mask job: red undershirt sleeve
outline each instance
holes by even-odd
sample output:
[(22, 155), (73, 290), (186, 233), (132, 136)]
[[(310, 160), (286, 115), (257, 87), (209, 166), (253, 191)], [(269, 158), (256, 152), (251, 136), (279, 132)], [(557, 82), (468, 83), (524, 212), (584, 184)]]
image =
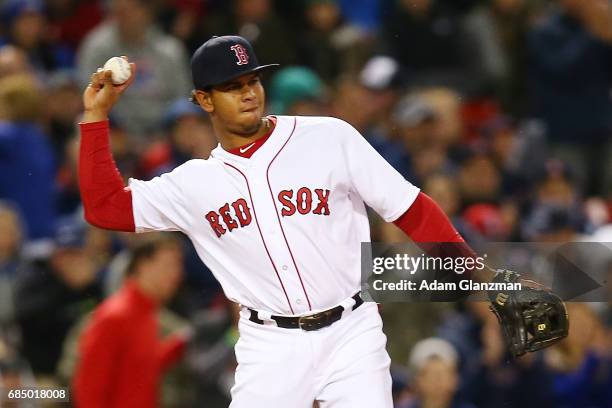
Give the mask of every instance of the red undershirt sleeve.
[(444, 242), (464, 242), (464, 240), (456, 230), (447, 216), (434, 200), (424, 193), (419, 192), (418, 196), (408, 210), (397, 219), (394, 224), (405, 232), (414, 242), (421, 243)]
[(80, 123), (81, 139), (78, 170), (79, 174), (79, 186), (85, 213), (85, 219), (91, 224), (100, 228), (119, 231), (135, 232), (135, 225), (132, 204), (132, 195), (130, 189), (124, 185), (123, 180), (112, 157), (109, 138), (109, 125), (107, 121), (88, 123)]
[(393, 223), (405, 233), (430, 256), (472, 257), (476, 257), (475, 253), (456, 230), (447, 216), (434, 200), (424, 193), (420, 192), (416, 199), (406, 212)]

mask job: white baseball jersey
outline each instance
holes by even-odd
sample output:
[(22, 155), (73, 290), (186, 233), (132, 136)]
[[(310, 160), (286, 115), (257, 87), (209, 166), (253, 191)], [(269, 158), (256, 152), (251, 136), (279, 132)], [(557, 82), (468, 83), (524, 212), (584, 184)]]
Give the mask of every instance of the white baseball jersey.
[(327, 117), (300, 117), (278, 116), (276, 126), (267, 141), (249, 158), (231, 154), (218, 145), (207, 160), (199, 159), (191, 160), (168, 173), (148, 181), (130, 180), (136, 231), (182, 231), (191, 239), (199, 256), (218, 280), (228, 298), (242, 305), (276, 314), (291, 315), (307, 314), (333, 307), (360, 290), (360, 242), (370, 242), (369, 224), (364, 203), (371, 207), (387, 222), (392, 222), (405, 212), (417, 197), (419, 189), (407, 181), (373, 149), (356, 130), (344, 121)]

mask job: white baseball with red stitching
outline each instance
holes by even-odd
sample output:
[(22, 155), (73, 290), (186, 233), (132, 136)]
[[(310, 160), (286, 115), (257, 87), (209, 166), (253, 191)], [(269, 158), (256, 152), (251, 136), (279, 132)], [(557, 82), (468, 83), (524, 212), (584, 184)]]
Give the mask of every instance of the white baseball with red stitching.
[(112, 74), (112, 80), (113, 84), (118, 85), (125, 83), (129, 78), (131, 74), (131, 68), (128, 62), (124, 59), (120, 57), (112, 57), (105, 63), (103, 69), (106, 70), (111, 70)]

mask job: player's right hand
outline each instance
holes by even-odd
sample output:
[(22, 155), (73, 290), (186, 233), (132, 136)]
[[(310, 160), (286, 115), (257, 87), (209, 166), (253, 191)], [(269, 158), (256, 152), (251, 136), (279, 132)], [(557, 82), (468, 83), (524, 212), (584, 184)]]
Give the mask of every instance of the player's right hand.
[[(131, 76), (125, 83), (118, 85), (113, 85), (112, 80), (112, 73), (109, 69), (105, 71), (100, 68), (97, 72), (92, 74), (90, 82), (84, 92), (83, 99), (85, 113), (83, 117), (83, 122), (91, 122), (104, 120), (108, 118), (108, 115), (114, 105), (118, 100), (123, 92), (128, 88), (135, 78), (136, 72), (136, 65), (130, 62), (131, 72)], [(122, 58), (128, 59), (124, 55)]]

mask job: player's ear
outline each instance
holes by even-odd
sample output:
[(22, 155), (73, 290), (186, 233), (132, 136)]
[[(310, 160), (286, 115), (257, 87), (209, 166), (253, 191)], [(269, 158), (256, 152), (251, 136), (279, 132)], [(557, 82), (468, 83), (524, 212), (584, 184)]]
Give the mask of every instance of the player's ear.
[(198, 103), (206, 112), (211, 113), (214, 111), (214, 106), (212, 102), (211, 91), (195, 90), (193, 96)]

